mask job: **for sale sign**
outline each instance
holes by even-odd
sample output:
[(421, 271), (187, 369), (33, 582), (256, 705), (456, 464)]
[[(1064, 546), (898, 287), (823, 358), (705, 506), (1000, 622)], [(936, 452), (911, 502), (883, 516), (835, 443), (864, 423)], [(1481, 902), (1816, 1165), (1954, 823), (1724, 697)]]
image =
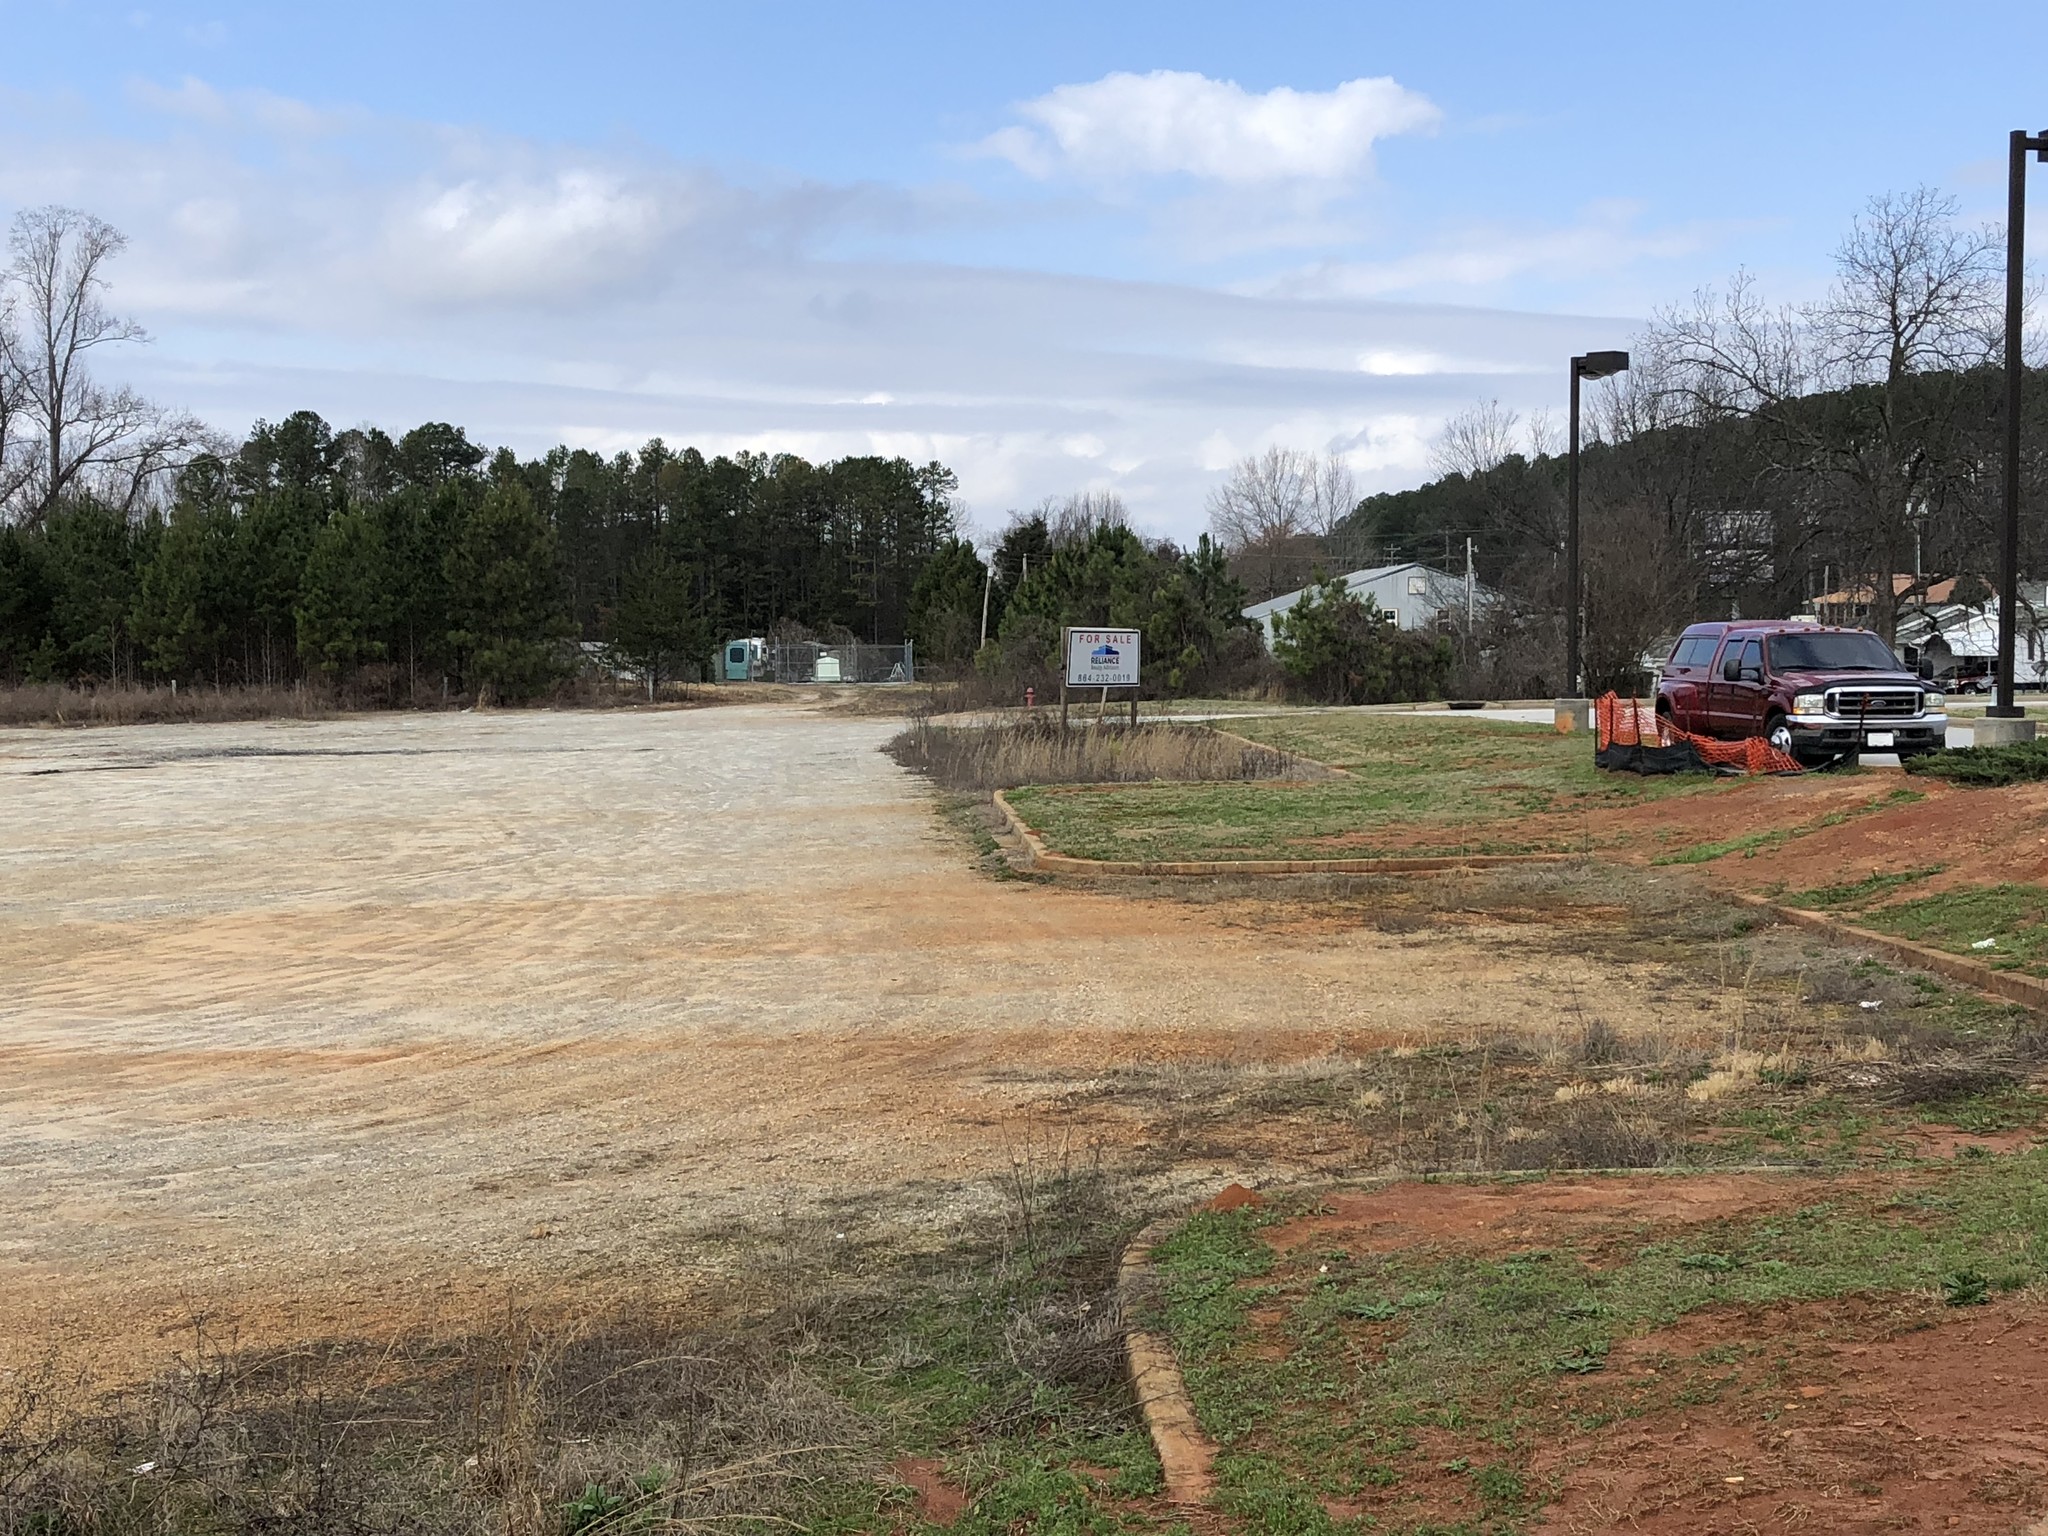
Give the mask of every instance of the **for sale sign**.
[(1133, 629), (1098, 629), (1068, 628), (1066, 632), (1066, 682), (1068, 687), (1135, 687), (1139, 685), (1140, 651), (1140, 631)]

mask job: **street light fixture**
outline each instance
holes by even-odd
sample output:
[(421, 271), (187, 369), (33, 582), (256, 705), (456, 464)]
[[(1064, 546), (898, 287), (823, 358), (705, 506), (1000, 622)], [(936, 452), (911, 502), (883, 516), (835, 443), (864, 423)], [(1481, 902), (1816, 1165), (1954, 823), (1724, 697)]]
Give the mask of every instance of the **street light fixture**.
[(1567, 562), (1567, 667), (1565, 681), (1573, 699), (1584, 698), (1581, 652), (1580, 469), (1580, 384), (1582, 379), (1598, 380), (1629, 369), (1630, 357), (1624, 350), (1591, 351), (1571, 359), (1570, 378)]
[[(2048, 162), (2048, 132), (2032, 136), (2016, 129), (2009, 135), (2009, 172), (2005, 336), (2006, 429), (2000, 579), (2000, 606), (1996, 700), (1985, 712), (1988, 719), (2021, 720), (2024, 712), (2014, 704), (2018, 576), (2020, 433), (2024, 369), (2022, 346), (2026, 156), (2030, 150), (2043, 162)], [(1999, 740), (2019, 739), (2033, 734), (2028, 728), (2013, 726), (1977, 732), (1977, 740), (1995, 734)]]

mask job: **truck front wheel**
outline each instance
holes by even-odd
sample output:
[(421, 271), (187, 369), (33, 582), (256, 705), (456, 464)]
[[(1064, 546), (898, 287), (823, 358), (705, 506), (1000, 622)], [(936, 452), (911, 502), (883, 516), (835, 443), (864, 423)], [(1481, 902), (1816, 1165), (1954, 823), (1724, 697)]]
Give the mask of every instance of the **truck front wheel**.
[(1769, 718), (1766, 725), (1765, 736), (1768, 743), (1773, 749), (1788, 756), (1796, 757), (1789, 720), (1785, 715), (1774, 713)]

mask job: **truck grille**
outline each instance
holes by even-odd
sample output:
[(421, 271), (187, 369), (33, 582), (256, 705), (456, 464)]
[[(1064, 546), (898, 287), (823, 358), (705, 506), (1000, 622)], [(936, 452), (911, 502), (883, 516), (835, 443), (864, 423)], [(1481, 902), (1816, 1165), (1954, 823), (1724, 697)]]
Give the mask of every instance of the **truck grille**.
[(1874, 720), (1912, 718), (1920, 713), (1920, 692), (1916, 688), (1835, 688), (1827, 691), (1826, 701), (1829, 712), (1842, 718)]

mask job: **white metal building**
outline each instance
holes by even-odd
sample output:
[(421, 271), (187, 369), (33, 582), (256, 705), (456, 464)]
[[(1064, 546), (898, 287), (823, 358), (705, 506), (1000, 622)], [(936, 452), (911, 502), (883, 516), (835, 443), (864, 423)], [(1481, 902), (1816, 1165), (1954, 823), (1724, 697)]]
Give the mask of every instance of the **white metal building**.
[[(1995, 595), (1978, 607), (1946, 603), (1901, 614), (1895, 627), (1896, 649), (1924, 676), (1958, 688), (1977, 684), (1988, 688), (1996, 672), (2000, 601)], [(2016, 686), (2036, 687), (2048, 681), (2048, 625), (2044, 625), (2044, 608), (2048, 608), (2048, 586), (2022, 580), (2016, 637), (2014, 679)]]
[[(1381, 611), (1393, 615), (1395, 623), (1404, 630), (1429, 630), (1464, 618), (1468, 599), (1467, 579), (1462, 575), (1450, 575), (1416, 561), (1350, 572), (1342, 578), (1349, 592), (1361, 598), (1370, 596)], [(1304, 588), (1242, 609), (1244, 615), (1261, 623), (1269, 649), (1273, 640), (1273, 615), (1291, 610), (1308, 589)], [(1494, 600), (1490, 589), (1474, 582), (1469, 596), (1474, 613), (1482, 611)]]

